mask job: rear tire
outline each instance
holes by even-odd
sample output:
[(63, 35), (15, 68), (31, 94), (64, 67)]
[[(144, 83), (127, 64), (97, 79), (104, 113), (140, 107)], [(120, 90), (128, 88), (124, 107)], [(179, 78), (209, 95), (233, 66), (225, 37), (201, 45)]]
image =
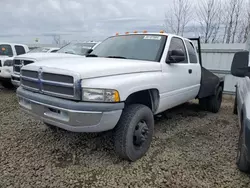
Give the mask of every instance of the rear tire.
[(223, 91), (222, 87), (220, 85), (217, 90), (215, 95), (204, 98), (199, 99), (199, 103), (204, 110), (209, 111), (213, 113), (215, 113), (219, 112), (221, 105), (222, 101), (222, 97)]
[(119, 121), (117, 125), (114, 130), (114, 142), (115, 150), (120, 157), (127, 160), (131, 161), (135, 161), (143, 157), (148, 150), (150, 146), (153, 137), (154, 129), (154, 119), (152, 111), (145, 105), (137, 104), (126, 106)]

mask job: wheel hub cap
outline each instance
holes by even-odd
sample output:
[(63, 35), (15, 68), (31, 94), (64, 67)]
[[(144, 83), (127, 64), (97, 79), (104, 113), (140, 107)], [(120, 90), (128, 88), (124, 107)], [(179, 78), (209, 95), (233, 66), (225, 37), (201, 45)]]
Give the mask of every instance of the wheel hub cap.
[(136, 146), (140, 146), (147, 140), (148, 136), (148, 132), (149, 130), (147, 125), (144, 121), (140, 121), (136, 126), (135, 128), (134, 135), (134, 145)]

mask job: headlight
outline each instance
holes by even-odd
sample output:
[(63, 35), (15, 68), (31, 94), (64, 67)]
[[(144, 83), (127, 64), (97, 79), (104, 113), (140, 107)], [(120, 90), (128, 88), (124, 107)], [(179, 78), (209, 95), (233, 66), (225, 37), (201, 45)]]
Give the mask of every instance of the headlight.
[(13, 60), (7, 60), (4, 62), (4, 66), (13, 66)]
[(120, 99), (118, 91), (109, 89), (99, 89), (83, 88), (82, 93), (82, 97), (83, 101), (101, 102), (120, 102)]

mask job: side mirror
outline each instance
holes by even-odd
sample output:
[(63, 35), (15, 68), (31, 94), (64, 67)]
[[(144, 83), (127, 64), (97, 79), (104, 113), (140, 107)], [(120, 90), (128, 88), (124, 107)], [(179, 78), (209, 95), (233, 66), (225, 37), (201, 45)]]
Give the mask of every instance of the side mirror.
[(231, 67), (231, 73), (233, 76), (240, 77), (245, 77), (250, 71), (249, 64), (248, 66), (249, 62), (249, 51), (242, 51), (235, 53)]
[(181, 50), (173, 50), (169, 53), (167, 63), (177, 63), (181, 62), (185, 60), (185, 55), (183, 51)]

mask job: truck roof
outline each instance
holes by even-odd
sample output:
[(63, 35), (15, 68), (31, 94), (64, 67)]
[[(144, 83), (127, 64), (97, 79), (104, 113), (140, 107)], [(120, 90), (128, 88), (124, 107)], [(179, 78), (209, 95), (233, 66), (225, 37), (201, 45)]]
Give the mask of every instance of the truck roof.
[(27, 46), (26, 44), (13, 43), (5, 42), (0, 42), (0, 44), (5, 44), (13, 46), (14, 45)]
[(160, 32), (135, 32), (137, 33), (133, 32), (127, 32), (123, 34), (116, 33), (116, 36), (120, 36), (133, 35), (157, 35), (168, 36), (181, 38), (189, 41), (192, 42), (192, 41), (187, 38), (177, 35), (168, 33), (162, 31)]

